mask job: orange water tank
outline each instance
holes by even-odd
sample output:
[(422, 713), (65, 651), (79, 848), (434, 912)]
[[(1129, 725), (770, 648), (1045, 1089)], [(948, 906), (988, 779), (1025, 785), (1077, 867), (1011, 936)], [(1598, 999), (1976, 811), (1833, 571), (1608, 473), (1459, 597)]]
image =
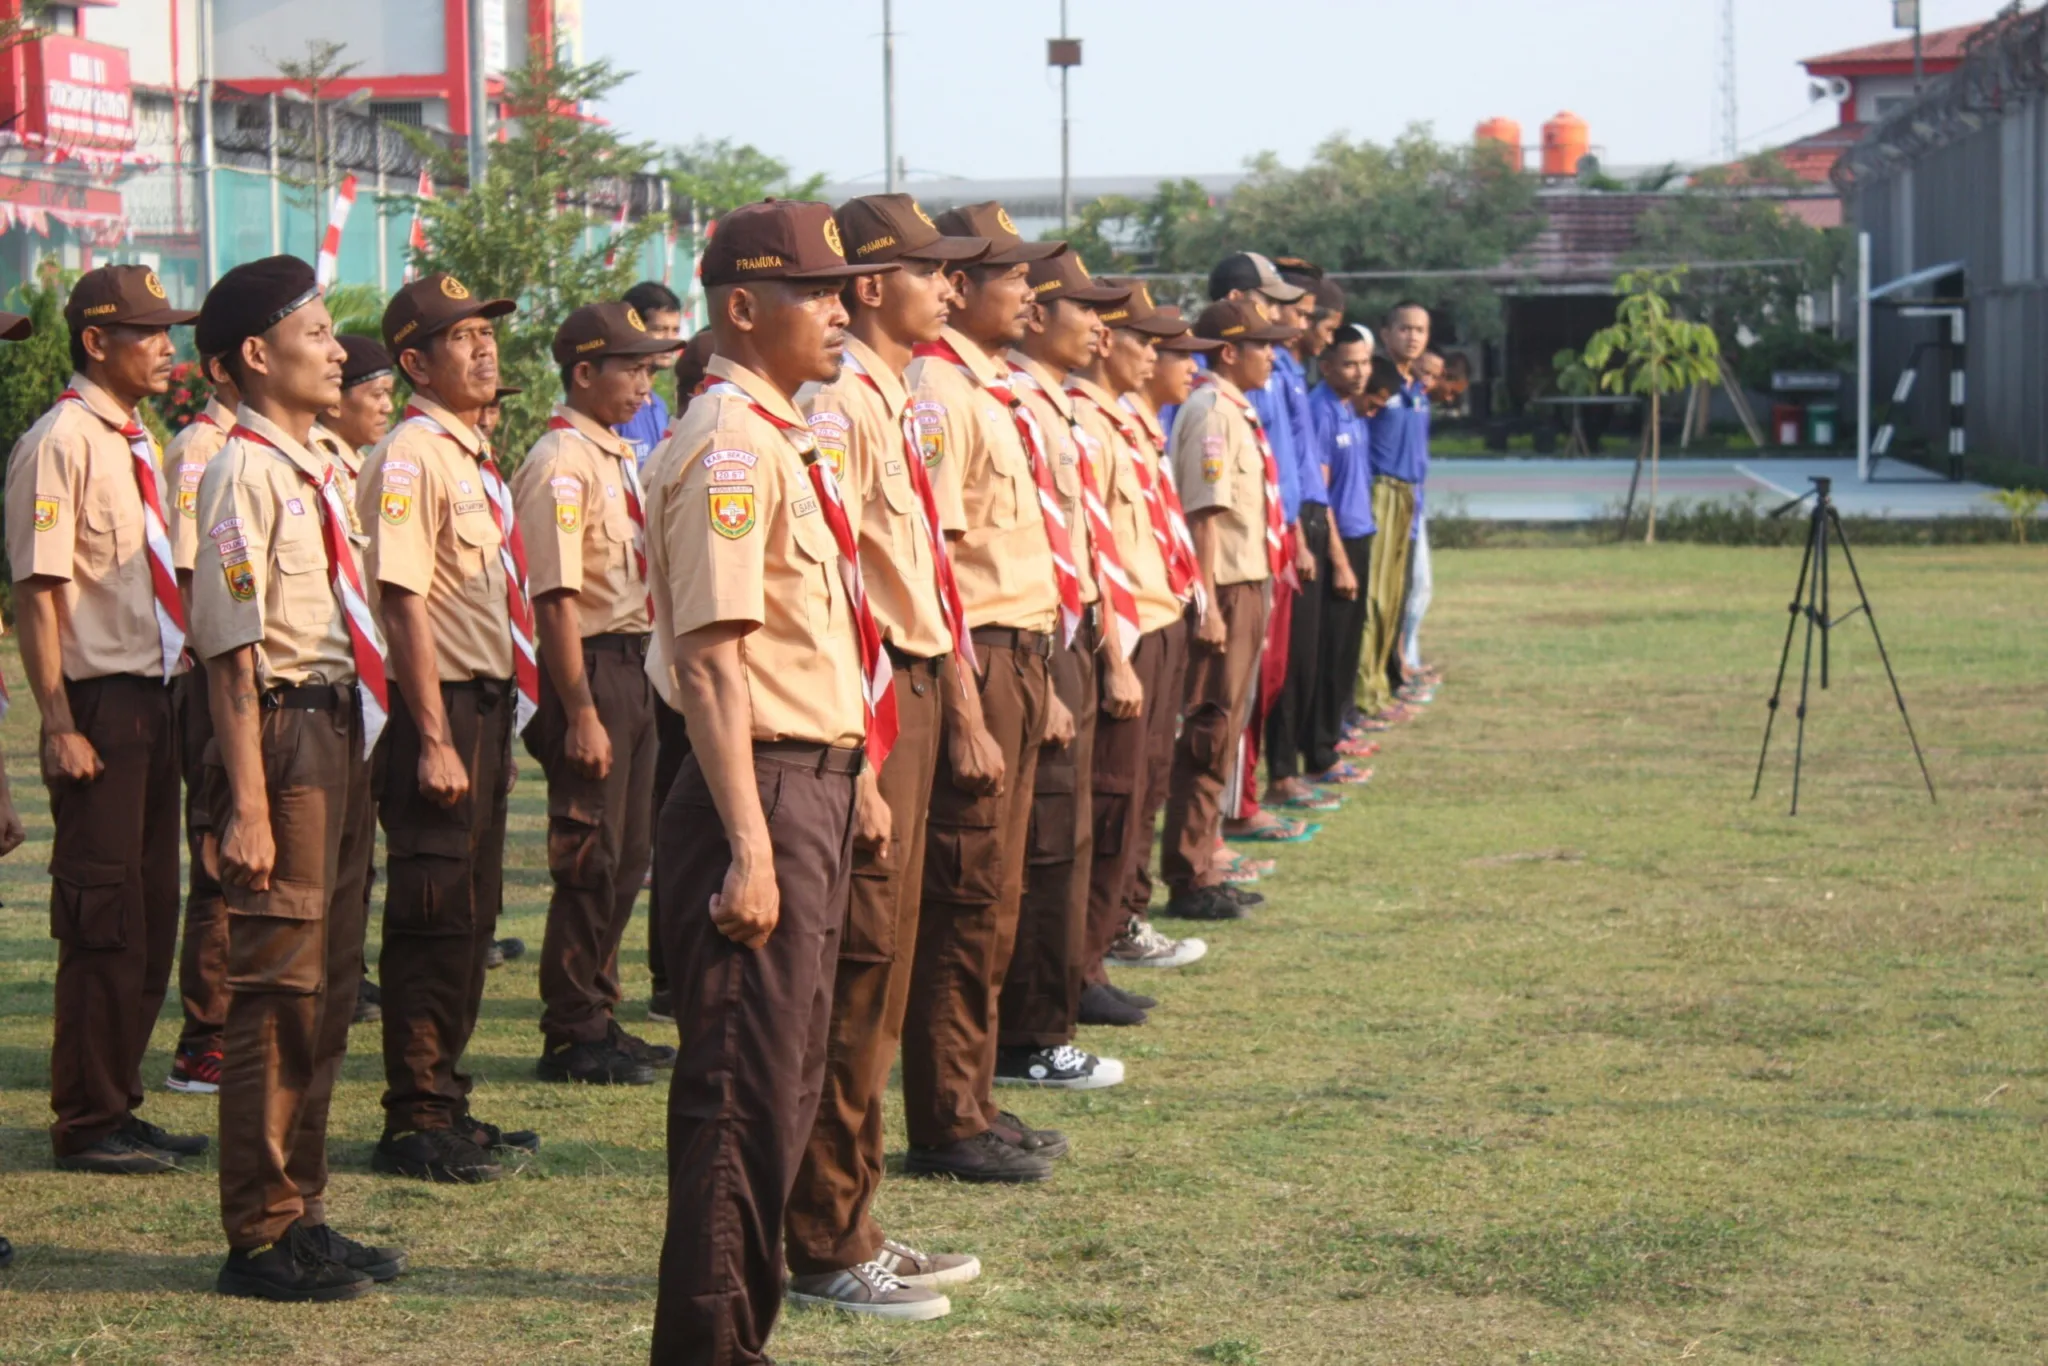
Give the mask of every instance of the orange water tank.
[(1521, 126), (1516, 121), (1503, 117), (1493, 117), (1479, 124), (1475, 132), (1475, 143), (1482, 152), (1489, 153), (1497, 152), (1501, 159), (1510, 169), (1520, 170), (1522, 166)]
[(1581, 160), (1590, 153), (1590, 132), (1587, 122), (1566, 110), (1558, 114), (1543, 125), (1542, 171), (1545, 176), (1568, 177), (1576, 174)]

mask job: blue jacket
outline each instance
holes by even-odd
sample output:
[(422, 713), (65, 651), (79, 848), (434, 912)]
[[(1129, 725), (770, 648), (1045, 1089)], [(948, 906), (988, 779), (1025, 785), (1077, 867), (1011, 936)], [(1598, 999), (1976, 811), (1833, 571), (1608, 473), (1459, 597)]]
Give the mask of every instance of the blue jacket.
[(1411, 537), (1420, 525), (1423, 508), (1423, 490), (1429, 466), (1430, 403), (1423, 382), (1416, 380), (1406, 383), (1391, 403), (1370, 421), (1372, 473), (1401, 480), (1416, 485), (1416, 515)]
[(1269, 387), (1278, 389), (1283, 396), (1296, 439), (1297, 455), (1297, 480), (1300, 503), (1325, 504), (1329, 503), (1329, 493), (1321, 471), (1322, 462), (1313, 450), (1313, 426), (1308, 402), (1309, 388), (1303, 366), (1286, 346), (1274, 345), (1274, 368)]
[(1349, 540), (1373, 534), (1377, 528), (1372, 511), (1372, 476), (1368, 424), (1350, 403), (1335, 396), (1326, 384), (1313, 390), (1307, 397), (1315, 437), (1311, 454), (1329, 465), (1328, 503), (1338, 536)]
[(659, 393), (650, 394), (650, 400), (627, 422), (617, 426), (614, 431), (633, 448), (637, 464), (644, 465), (644, 461), (660, 442), (670, 420), (669, 410)]

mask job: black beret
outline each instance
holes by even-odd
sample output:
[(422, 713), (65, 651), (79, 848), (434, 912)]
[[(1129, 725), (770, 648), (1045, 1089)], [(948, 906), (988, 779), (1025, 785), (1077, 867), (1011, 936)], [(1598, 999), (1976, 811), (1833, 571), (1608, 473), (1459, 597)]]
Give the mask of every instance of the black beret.
[(375, 379), (393, 372), (394, 366), (391, 357), (381, 344), (372, 338), (351, 334), (344, 334), (336, 338), (347, 353), (342, 375), (342, 387), (346, 389)]
[(221, 276), (206, 296), (198, 316), (194, 342), (201, 356), (215, 356), (236, 349), (245, 338), (261, 335), (319, 295), (313, 266), (294, 256), (280, 255), (236, 266)]

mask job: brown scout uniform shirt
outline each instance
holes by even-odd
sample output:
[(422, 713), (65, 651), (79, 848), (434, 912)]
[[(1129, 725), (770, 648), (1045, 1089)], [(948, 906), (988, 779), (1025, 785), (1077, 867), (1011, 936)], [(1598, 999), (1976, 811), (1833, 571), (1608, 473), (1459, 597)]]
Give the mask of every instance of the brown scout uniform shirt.
[(500, 552), (501, 538), (489, 506), (477, 460), (484, 447), (481, 436), (437, 404), (416, 393), (409, 403), (445, 427), (449, 435), (436, 434), (420, 424), (401, 421), (364, 461), (377, 472), (359, 483), (357, 517), (369, 534), (365, 569), (375, 603), (387, 584), (424, 596), (443, 683), (475, 678), (510, 679), (514, 671), (506, 577)]
[(200, 482), (207, 466), (224, 446), (237, 415), (216, 397), (209, 401), (202, 416), (207, 420), (194, 419), (175, 435), (164, 453), (165, 482), (173, 505), (166, 508), (175, 571), (192, 573), (201, 531), (198, 511)]
[(58, 597), (63, 676), (74, 681), (123, 673), (162, 678), (164, 671), (142, 497), (137, 482), (134, 455), (120, 429), (129, 422), (111, 396), (80, 374), (73, 374), (67, 386), (82, 395), (85, 405), (67, 401), (54, 405), (16, 443), (8, 470), (5, 505), (6, 540), (14, 583), (40, 576), (63, 581)]
[(527, 559), (528, 590), (534, 599), (555, 591), (575, 593), (581, 636), (648, 633), (647, 585), (639, 573), (634, 553), (635, 528), (627, 507), (627, 484), (623, 464), (634, 459), (630, 446), (613, 432), (567, 406), (557, 406), (553, 414), (574, 424), (574, 430), (548, 430), (536, 443), (512, 479), (512, 493)]
[[(647, 462), (649, 574), (662, 627), (651, 643), (646, 670), (665, 701), (678, 710), (679, 692), (671, 662), (674, 639), (709, 625), (737, 621), (753, 628), (739, 640), (755, 741), (795, 740), (845, 747), (863, 743), (865, 723), (857, 639), (836, 545), (805, 468), (814, 444), (797, 408), (765, 379), (723, 357), (714, 357), (707, 372), (742, 392), (706, 393), (693, 402), (674, 433)], [(786, 431), (752, 410), (753, 403), (796, 427)]]
[[(356, 670), (345, 613), (330, 577), (318, 485), (330, 465), (326, 452), (309, 449), (245, 406), (236, 416), (239, 423), (274, 444), (271, 448), (242, 438), (230, 441), (208, 466), (199, 490), (198, 509), (208, 540), (192, 583), (191, 643), (201, 659), (210, 660), (246, 645), (255, 645), (259, 687), (353, 683)], [(360, 563), (362, 538), (351, 534), (348, 544)]]
[(989, 625), (1049, 633), (1056, 628), (1059, 598), (1051, 555), (1029, 461), (1010, 411), (982, 386), (989, 382), (1011, 385), (1007, 371), (964, 335), (950, 329), (944, 334), (977, 378), (971, 380), (949, 361), (934, 356), (916, 359), (907, 372), (915, 429), (932, 481), (945, 533), (956, 537), (951, 546), (968, 627)]
[[(1037, 386), (1012, 375), (1013, 391), (1033, 410), (1044, 438), (1046, 451), (1065, 516), (1083, 604), (1095, 603), (1101, 594), (1094, 577), (1091, 529), (1082, 500), (1082, 483), (1079, 471), (1079, 452), (1072, 427), (1076, 407), (1064, 392), (1062, 379), (1045, 367), (1029, 359), (1021, 350), (1012, 350), (1007, 359), (1023, 368), (1039, 382)], [(1091, 464), (1098, 463), (1098, 451), (1089, 451)]]
[(1198, 386), (1175, 418), (1171, 454), (1177, 487), (1188, 518), (1216, 508), (1217, 562), (1211, 569), (1216, 587), (1243, 582), (1263, 582), (1271, 575), (1266, 546), (1266, 522), (1263, 459), (1238, 388), (1219, 378)]
[[(1125, 441), (1113, 422), (1091, 403), (1075, 403), (1082, 429), (1094, 439), (1098, 453), (1096, 473), (1122, 563), (1132, 586), (1140, 632), (1149, 634), (1180, 620), (1183, 608), (1172, 592), (1166, 564), (1160, 552), (1136, 463), (1149, 457)], [(1107, 391), (1084, 377), (1072, 376), (1068, 382), (1083, 389), (1092, 399), (1113, 411), (1126, 428), (1138, 432), (1138, 423)], [(1148, 460), (1146, 471), (1156, 480)]]
[(864, 584), (870, 608), (886, 642), (912, 657), (935, 658), (952, 652), (953, 642), (938, 595), (932, 548), (907, 460), (902, 422), (910, 398), (900, 378), (868, 347), (850, 336), (846, 347), (872, 377), (879, 391), (848, 368), (838, 380), (800, 394), (821, 456), (836, 470), (859, 545)]

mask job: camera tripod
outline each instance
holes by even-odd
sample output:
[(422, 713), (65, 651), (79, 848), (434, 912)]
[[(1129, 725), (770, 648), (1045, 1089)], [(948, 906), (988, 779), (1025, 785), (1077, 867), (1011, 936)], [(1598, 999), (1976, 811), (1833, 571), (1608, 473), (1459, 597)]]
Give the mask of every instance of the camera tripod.
[[(1779, 518), (1810, 499), (1814, 500), (1804, 557), (1789, 612), (1790, 618), (1772, 695), (1751, 800), (1758, 796), (1775, 720), (1780, 708), (1793, 640), (1801, 616), (1806, 622), (1791, 805), (1791, 815), (1797, 815), (1803, 757), (1803, 747), (1816, 635), (1819, 639), (1820, 689), (1827, 690), (1830, 676), (1830, 632), (1859, 612), (1867, 618), (1931, 801), (1936, 800), (1935, 791), (1896, 677), (1880, 635), (1870, 601), (1855, 564), (1846, 533), (1831, 498), (1831, 478), (1813, 476), (1814, 489), (1773, 510), (1769, 515)], [(1832, 544), (1838, 544), (1857, 591), (1859, 605), (1839, 618), (1831, 616), (1829, 553)]]

